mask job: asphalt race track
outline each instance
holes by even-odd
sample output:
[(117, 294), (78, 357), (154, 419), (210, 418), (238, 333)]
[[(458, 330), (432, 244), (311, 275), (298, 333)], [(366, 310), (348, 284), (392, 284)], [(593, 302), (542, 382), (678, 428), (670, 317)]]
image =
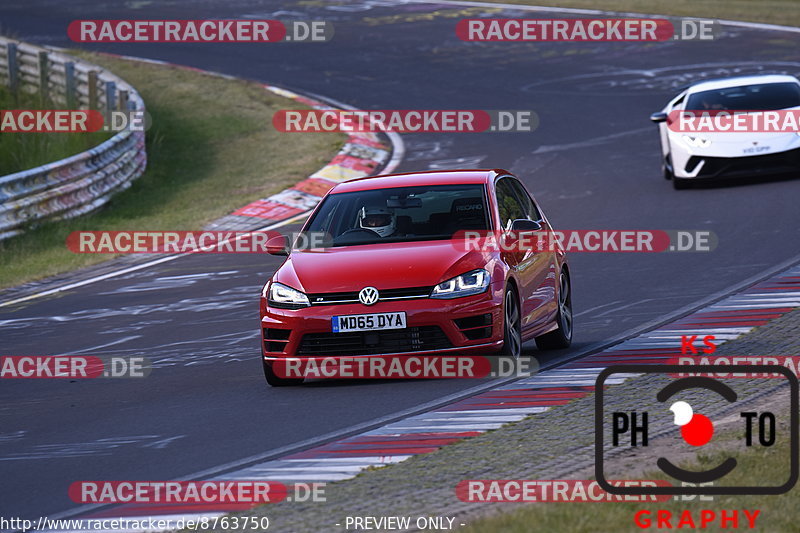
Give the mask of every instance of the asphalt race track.
[[(686, 83), (701, 78), (760, 72), (799, 74), (798, 35), (728, 26), (723, 38), (712, 42), (608, 43), (465, 43), (455, 37), (455, 22), (464, 17), (501, 16), (500, 10), (402, 2), (232, 1), (128, 3), (129, 8), (111, 2), (30, 0), (0, 7), (2, 29), (17, 38), (38, 44), (70, 46), (65, 27), (74, 19), (203, 18), (327, 19), (335, 24), (335, 38), (327, 44), (112, 44), (86, 48), (157, 59), (249, 78), (331, 98), (364, 109), (535, 109), (541, 127), (533, 133), (431, 134), (404, 135), (407, 154), (397, 171), (457, 168), (505, 168), (517, 174), (537, 198), (557, 229), (682, 229), (715, 231), (720, 246), (712, 253), (632, 254), (571, 254), (577, 332), (572, 349), (548, 358), (565, 357), (738, 283), (798, 254), (800, 180), (769, 181), (678, 191), (661, 177), (657, 130), (647, 119)], [(13, 308), (0, 308), (0, 348), (7, 355), (144, 355), (157, 365), (145, 380), (5, 380), (0, 393), (0, 514), (26, 517), (55, 514), (74, 508), (65, 490), (73, 481), (96, 479), (175, 479), (396, 413), (476, 385), (475, 381), (314, 382), (298, 388), (272, 389), (264, 383), (259, 362), (257, 293), (282, 259), (252, 255), (204, 255), (180, 259)], [(503, 16), (525, 16), (510, 9)]]

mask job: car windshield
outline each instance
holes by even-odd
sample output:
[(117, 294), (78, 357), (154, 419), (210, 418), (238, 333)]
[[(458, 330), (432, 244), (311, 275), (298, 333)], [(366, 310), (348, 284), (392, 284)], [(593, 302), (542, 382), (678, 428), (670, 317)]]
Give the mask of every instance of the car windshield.
[(792, 82), (783, 82), (779, 83), (772, 83), (748, 85), (699, 92), (690, 95), (685, 109), (694, 111), (711, 110), (752, 110), (759, 111), (783, 109), (800, 106), (800, 85)]
[(378, 189), (332, 194), (326, 198), (306, 228), (306, 232), (326, 235), (328, 243), (335, 247), (378, 243), (448, 239), (459, 230), (488, 230), (487, 206), (484, 186), (480, 184), (461, 184), (457, 185), (433, 185)]

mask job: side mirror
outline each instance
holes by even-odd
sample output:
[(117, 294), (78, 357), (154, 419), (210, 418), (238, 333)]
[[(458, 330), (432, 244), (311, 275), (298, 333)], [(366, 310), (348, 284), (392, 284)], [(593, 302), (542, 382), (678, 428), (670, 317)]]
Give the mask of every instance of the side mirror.
[(539, 231), (543, 228), (539, 222), (526, 219), (517, 219), (512, 222), (511, 231), (516, 232), (528, 232)]
[(655, 123), (659, 123), (664, 122), (666, 121), (668, 116), (667, 113), (663, 112), (657, 112), (650, 115), (650, 120)]
[(288, 237), (284, 235), (278, 235), (269, 239), (266, 244), (267, 253), (278, 256), (288, 256), (290, 245)]
[(526, 219), (517, 219), (512, 222), (511, 229), (502, 236), (504, 247), (510, 250), (514, 250), (514, 253), (520, 257), (529, 251), (535, 251), (528, 248), (529, 244), (523, 234), (527, 234), (541, 231), (542, 227), (539, 222)]

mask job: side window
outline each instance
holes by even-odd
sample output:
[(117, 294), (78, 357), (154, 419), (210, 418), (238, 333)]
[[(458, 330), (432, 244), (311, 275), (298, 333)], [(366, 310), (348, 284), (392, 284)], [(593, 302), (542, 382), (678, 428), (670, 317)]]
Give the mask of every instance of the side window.
[(528, 219), (535, 221), (541, 220), (541, 215), (524, 187), (519, 181), (510, 179), (509, 180), (521, 201), (523, 206), (523, 209)]
[(527, 218), (523, 207), (513, 189), (512, 180), (508, 178), (502, 178), (496, 184), (496, 193), (500, 217), (500, 221), (504, 229), (509, 230), (514, 219)]
[(687, 93), (685, 92), (682, 94), (669, 104), (669, 109), (673, 110), (677, 108), (684, 102)]

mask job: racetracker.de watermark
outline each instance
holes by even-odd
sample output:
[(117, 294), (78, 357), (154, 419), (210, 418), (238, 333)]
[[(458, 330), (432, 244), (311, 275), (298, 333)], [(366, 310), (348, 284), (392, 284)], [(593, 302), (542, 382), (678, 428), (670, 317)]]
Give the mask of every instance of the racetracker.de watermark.
[(0, 113), (0, 133), (90, 133), (100, 131), (120, 132), (125, 131), (146, 131), (152, 123), (150, 115), (145, 111), (129, 111), (113, 110), (105, 113), (95, 110), (62, 109), (54, 110), (32, 109), (2, 109)]
[(667, 124), (670, 131), (689, 133), (796, 133), (800, 132), (800, 109), (785, 109), (768, 111), (758, 110), (679, 110), (670, 112), (667, 118)]
[[(125, 254), (154, 253), (182, 254), (199, 253), (270, 253), (271, 249), (269, 243), (271, 239), (278, 237), (281, 243), (285, 243), (281, 233), (274, 231), (252, 231), (248, 232), (226, 231), (74, 231), (66, 239), (66, 247), (74, 253), (102, 253)], [(299, 248), (312, 250), (321, 249), (331, 240), (327, 234), (296, 234), (290, 242), (295, 242)]]
[(356, 110), (314, 109), (312, 110), (279, 110), (273, 116), (272, 122), (276, 130), (282, 132), (312, 132), (316, 133), (335, 132), (355, 133), (368, 132), (386, 132), (407, 133), (430, 132), (463, 133), (496, 132), (532, 132), (539, 126), (539, 116), (532, 110), (440, 110), (433, 109), (423, 110)]
[(0, 379), (82, 379), (105, 378), (143, 378), (148, 376), (153, 368), (150, 362), (146, 357), (112, 356), (0, 356)]
[(666, 19), (618, 18), (584, 19), (520, 19), (474, 18), (459, 20), (455, 30), (459, 39), (467, 41), (592, 42), (618, 41), (639, 42), (648, 42), (682, 40), (713, 40), (719, 31), (719, 24), (714, 20), (679, 19), (674, 22)]
[(717, 379), (726, 378), (744, 378), (748, 379), (761, 378), (785, 378), (784, 374), (780, 372), (763, 373), (741, 372), (723, 372), (705, 373), (693, 372), (691, 367), (698, 365), (720, 365), (728, 368), (736, 366), (771, 365), (777, 365), (785, 368), (796, 376), (800, 378), (800, 356), (676, 356), (668, 359), (666, 365), (678, 365), (687, 367), (685, 372), (671, 374), (671, 377), (703, 376)]
[[(478, 480), (464, 480), (458, 483), (455, 490), (456, 495), (461, 501), (471, 503), (531, 503), (538, 502), (545, 503), (582, 502), (586, 503), (597, 502), (661, 502), (670, 500), (670, 495), (622, 495), (607, 493), (595, 480), (501, 480), (482, 479)], [(611, 482), (616, 486), (633, 487), (669, 487), (670, 483), (663, 480), (615, 480)]]
[(501, 252), (514, 253), (563, 251), (571, 253), (578, 252), (645, 253), (662, 252), (711, 252), (717, 247), (717, 238), (713, 232), (705, 230), (550, 230), (524, 231), (470, 231), (457, 231), (452, 244), (462, 251)]
[(331, 22), (318, 20), (308, 21), (293, 21), (242, 19), (235, 20), (77, 20), (70, 23), (67, 29), (67, 34), (72, 41), (82, 43), (102, 42), (133, 43), (208, 43), (213, 42), (246, 43), (297, 42), (326, 42), (332, 39), (335, 31)]
[(270, 358), (273, 372), (279, 377), (287, 379), (445, 379), (475, 378), (528, 377), (535, 375), (539, 369), (538, 359), (528, 357), (482, 356), (452, 355), (416, 356), (409, 355), (387, 356), (317, 357), (278, 357)]
[(212, 480), (200, 481), (124, 481), (78, 481), (71, 484), (68, 490), (68, 495), (74, 502), (84, 504), (134, 503), (139, 504), (194, 505), (217, 504), (262, 504), (283, 501), (287, 495), (287, 487), (283, 483), (272, 481), (242, 481), (232, 480), (216, 481)]

